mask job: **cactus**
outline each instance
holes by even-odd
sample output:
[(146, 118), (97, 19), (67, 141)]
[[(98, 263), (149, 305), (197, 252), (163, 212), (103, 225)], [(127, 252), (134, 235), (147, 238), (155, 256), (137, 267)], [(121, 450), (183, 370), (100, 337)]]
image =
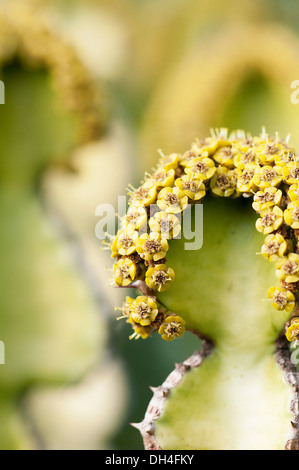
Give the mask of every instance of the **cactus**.
[[(115, 263), (111, 284), (121, 287), (132, 287), (140, 291), (136, 298), (126, 297), (119, 315), (134, 329), (130, 339), (145, 339), (154, 334), (160, 335), (162, 340), (173, 341), (189, 330), (201, 340), (201, 349), (175, 369), (161, 386), (152, 389), (154, 394), (143, 421), (135, 426), (141, 431), (146, 449), (294, 449), (299, 450), (298, 375), (291, 354), (299, 339), (298, 297), (299, 281), (298, 231), (299, 227), (299, 156), (289, 144), (289, 137), (282, 139), (277, 134), (273, 138), (264, 130), (257, 138), (239, 130), (229, 134), (226, 129), (213, 131), (210, 137), (195, 141), (189, 150), (182, 154), (162, 155), (152, 174), (146, 174), (141, 186), (129, 190), (129, 210), (121, 219), (119, 231), (109, 242)], [(201, 250), (183, 250), (187, 239), (183, 229), (185, 217), (190, 216), (196, 224), (196, 210), (204, 199), (204, 242)]]

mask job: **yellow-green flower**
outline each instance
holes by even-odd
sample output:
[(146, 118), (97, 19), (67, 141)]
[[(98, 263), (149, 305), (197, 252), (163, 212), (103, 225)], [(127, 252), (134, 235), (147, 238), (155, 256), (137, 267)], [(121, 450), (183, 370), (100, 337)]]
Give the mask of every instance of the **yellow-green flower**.
[(253, 163), (249, 163), (246, 167), (240, 174), (238, 177), (237, 183), (237, 187), (239, 191), (243, 193), (246, 192), (250, 192), (255, 190), (254, 177), (256, 172), (260, 167), (257, 165)]
[(136, 248), (137, 252), (141, 258), (147, 261), (153, 260), (158, 261), (161, 259), (165, 258), (167, 252), (169, 248), (168, 242), (165, 238), (161, 238), (161, 235), (158, 233), (152, 232), (149, 234), (144, 234), (140, 236), (137, 242), (137, 246)]
[(254, 195), (254, 200), (252, 204), (253, 209), (258, 213), (276, 205), (278, 205), (281, 201), (282, 195), (282, 191), (279, 189), (275, 187), (269, 187), (259, 191)]
[(128, 193), (132, 196), (131, 197), (129, 202), (130, 206), (141, 206), (146, 207), (156, 202), (157, 192), (157, 187), (151, 182), (146, 182), (138, 188), (132, 192)]
[(237, 169), (233, 170), (229, 170), (225, 167), (217, 167), (216, 172), (212, 178), (210, 183), (211, 191), (218, 196), (225, 197), (235, 196), (238, 194), (237, 189), (238, 174), (241, 172)]
[(171, 168), (171, 169), (167, 170), (163, 168), (160, 168), (154, 172), (147, 181), (152, 183), (158, 187), (159, 188), (165, 187), (169, 187), (173, 186), (175, 177), (175, 170)]
[(205, 196), (206, 192), (205, 183), (201, 180), (195, 179), (190, 175), (184, 175), (180, 178), (176, 178), (175, 185), (188, 197), (193, 200), (197, 201), (201, 199)]
[(160, 211), (155, 213), (153, 217), (151, 217), (149, 221), (149, 225), (151, 232), (156, 233), (160, 235), (162, 239), (167, 239), (167, 240), (178, 237), (181, 231), (181, 226), (180, 219), (176, 216), (164, 211)]
[(299, 255), (291, 252), (288, 256), (278, 261), (276, 265), (276, 274), (279, 279), (288, 283), (293, 283), (299, 281)]
[(295, 305), (295, 297), (292, 292), (280, 286), (272, 286), (268, 291), (268, 298), (272, 300), (272, 305), (276, 310), (280, 310), (280, 311), (284, 310), (288, 313), (292, 311)]
[(299, 318), (294, 318), (291, 323), (291, 324), (288, 328), (286, 334), (286, 336), (289, 342), (291, 342), (299, 340)]
[(140, 206), (141, 207), (130, 206), (126, 214), (121, 220), (121, 226), (123, 230), (128, 230), (132, 231), (139, 230), (143, 229), (147, 224), (147, 212), (145, 208)]
[(127, 255), (127, 256), (135, 252), (136, 250), (136, 245), (138, 238), (138, 232), (133, 230), (131, 227), (127, 227), (124, 231), (119, 231), (114, 242), (113, 243), (113, 249), (116, 243), (117, 250), (118, 254), (123, 255), (121, 256)]
[(260, 167), (256, 172), (254, 178), (254, 183), (258, 188), (263, 189), (273, 186), (278, 186), (281, 182), (283, 178), (282, 172), (282, 168), (278, 166), (274, 166), (274, 167), (267, 165), (266, 166)]
[(288, 204), (287, 208), (284, 212), (284, 218), (286, 223), (294, 229), (299, 229), (299, 200), (296, 200)]
[(234, 158), (238, 152), (234, 147), (230, 146), (225, 146), (217, 150), (213, 156), (213, 158), (217, 163), (230, 169), (234, 168)]
[(185, 331), (185, 321), (180, 316), (176, 315), (171, 315), (166, 318), (161, 326), (158, 331), (164, 340), (169, 341), (170, 341), (183, 335)]
[(187, 164), (185, 169), (185, 173), (195, 178), (195, 179), (199, 179), (205, 181), (210, 179), (214, 174), (216, 170), (215, 164), (213, 160), (209, 158), (205, 157), (196, 157), (198, 158), (191, 159)]
[(294, 201), (299, 200), (299, 181), (298, 183), (292, 184), (289, 188), (288, 192), (288, 196), (291, 201)]
[(178, 187), (170, 188), (168, 187), (161, 190), (158, 195), (157, 202), (158, 207), (163, 211), (170, 213), (174, 213), (174, 214), (182, 212), (188, 205), (188, 197)]
[(149, 337), (152, 330), (152, 327), (150, 326), (143, 326), (139, 324), (135, 323), (132, 324), (132, 325), (134, 332), (129, 338), (130, 340), (134, 339), (137, 340), (141, 337), (142, 339), (146, 339)]
[(288, 246), (286, 241), (282, 235), (280, 234), (273, 234), (267, 236), (263, 245), (261, 249), (261, 253), (263, 257), (267, 259), (271, 262), (274, 262), (281, 258), (285, 255)]
[(272, 142), (268, 141), (267, 143), (263, 143), (256, 147), (256, 154), (257, 154), (260, 161), (265, 165), (267, 165), (274, 162), (276, 156), (281, 155), (284, 150), (284, 146), (281, 143), (277, 142)]
[(171, 170), (169, 169), (174, 169), (174, 170), (178, 167), (179, 161), (179, 155), (175, 153), (174, 153), (167, 156), (164, 156), (159, 160), (158, 165), (159, 169), (163, 169), (167, 171)]
[(152, 298), (145, 296), (138, 296), (134, 302), (131, 308), (132, 314), (132, 320), (136, 323), (142, 326), (149, 326), (156, 318), (158, 314), (158, 307), (156, 303)]
[(282, 167), (282, 173), (285, 180), (289, 185), (295, 184), (299, 184), (299, 162), (292, 162), (285, 165), (287, 166)]
[(284, 166), (289, 163), (295, 162), (299, 162), (299, 157), (295, 152), (293, 149), (285, 149), (277, 155), (275, 157), (275, 165), (282, 166)]
[(149, 288), (162, 292), (168, 289), (175, 278), (175, 273), (173, 269), (168, 267), (164, 264), (158, 264), (157, 266), (151, 267), (147, 270), (146, 275), (145, 281)]
[(283, 222), (283, 212), (279, 207), (275, 206), (274, 207), (263, 210), (260, 214), (261, 218), (256, 221), (256, 229), (260, 232), (264, 234), (269, 234), (276, 230), (280, 227)]
[(131, 259), (127, 258), (121, 258), (121, 259), (117, 261), (114, 265), (114, 281), (117, 286), (126, 286), (132, 283), (136, 276), (137, 267), (136, 265)]
[(258, 159), (254, 151), (254, 149), (250, 148), (245, 152), (241, 152), (243, 151), (238, 152), (234, 157), (234, 163), (235, 167), (240, 169), (243, 170), (250, 164), (258, 164)]

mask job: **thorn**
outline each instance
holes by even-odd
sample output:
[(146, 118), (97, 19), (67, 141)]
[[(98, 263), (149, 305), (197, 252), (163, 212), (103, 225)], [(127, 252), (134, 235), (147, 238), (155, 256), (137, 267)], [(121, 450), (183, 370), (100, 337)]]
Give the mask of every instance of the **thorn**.
[(155, 391), (159, 389), (157, 387), (149, 386), (150, 390), (154, 393), (157, 392)]
[(139, 430), (139, 431), (141, 430), (142, 422), (138, 423), (129, 423), (130, 425), (131, 426)]

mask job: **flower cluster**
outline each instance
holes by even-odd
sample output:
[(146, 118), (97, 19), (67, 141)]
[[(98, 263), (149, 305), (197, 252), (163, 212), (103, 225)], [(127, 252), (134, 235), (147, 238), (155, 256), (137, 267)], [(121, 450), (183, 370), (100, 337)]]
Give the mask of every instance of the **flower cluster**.
[[(182, 318), (159, 307), (158, 294), (170, 288), (175, 281), (175, 272), (167, 263), (167, 255), (169, 248), (169, 240), (179, 237), (183, 213), (189, 205), (200, 204), (208, 192), (217, 197), (235, 198), (240, 196), (253, 198), (252, 205), (259, 217), (256, 222), (256, 229), (267, 237), (260, 251), (264, 258), (275, 264), (277, 277), (280, 284), (269, 289), (268, 296), (274, 308), (280, 311), (292, 312), (298, 297), (299, 285), (299, 246), (297, 237), (299, 233), (299, 155), (288, 145), (288, 139), (282, 140), (278, 135), (271, 137), (263, 130), (260, 136), (254, 137), (239, 130), (228, 134), (226, 129), (212, 131), (211, 137), (195, 141), (189, 150), (183, 154), (172, 154), (165, 156), (160, 150), (161, 158), (151, 175), (147, 173), (141, 186), (130, 190), (129, 208), (126, 215), (121, 219), (120, 229), (110, 243), (113, 258), (115, 258), (113, 283), (118, 286), (137, 286), (145, 295), (134, 300), (127, 298), (122, 308), (124, 316), (134, 329), (134, 337), (147, 338), (152, 331), (158, 331), (164, 340), (170, 340), (182, 335), (185, 330), (185, 323)], [(292, 338), (299, 333), (298, 321), (294, 322), (288, 331), (287, 338)], [(156, 208), (155, 212), (151, 210), (153, 204)]]

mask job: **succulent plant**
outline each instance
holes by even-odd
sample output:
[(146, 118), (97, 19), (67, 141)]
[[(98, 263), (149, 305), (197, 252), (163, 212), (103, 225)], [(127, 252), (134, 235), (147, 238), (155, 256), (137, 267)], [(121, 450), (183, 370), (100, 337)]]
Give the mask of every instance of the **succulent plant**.
[[(145, 339), (156, 333), (164, 340), (171, 341), (190, 331), (201, 340), (201, 349), (175, 369), (161, 386), (152, 389), (154, 394), (143, 421), (135, 426), (141, 431), (146, 449), (299, 449), (298, 375), (292, 350), (299, 344), (299, 318), (298, 305), (299, 277), (299, 205), (299, 156), (289, 143), (289, 137), (281, 139), (279, 135), (269, 136), (264, 129), (257, 138), (241, 130), (228, 133), (227, 129), (217, 129), (208, 137), (194, 142), (189, 150), (182, 154), (161, 155), (156, 168), (144, 178), (140, 187), (129, 190), (129, 210), (121, 220), (119, 230), (109, 243), (115, 262), (111, 285), (135, 288), (141, 293), (136, 298), (126, 297), (120, 316), (134, 329), (130, 339)], [(184, 231), (184, 221), (188, 216), (197, 227), (196, 210), (203, 206), (203, 246), (197, 250), (184, 249), (189, 238)]]

